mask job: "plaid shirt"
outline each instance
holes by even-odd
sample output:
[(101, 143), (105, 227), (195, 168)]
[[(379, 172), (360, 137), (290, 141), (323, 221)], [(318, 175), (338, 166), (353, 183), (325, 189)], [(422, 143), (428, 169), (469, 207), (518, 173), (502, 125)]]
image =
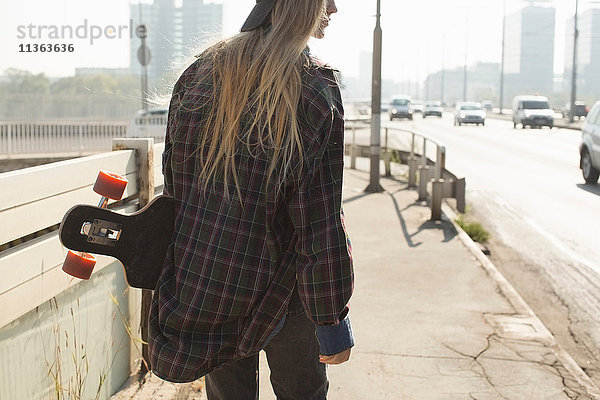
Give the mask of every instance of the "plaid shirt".
[(302, 74), (302, 91), (298, 109), (304, 157), (301, 171), (286, 184), (284, 194), (278, 193), (272, 182), (267, 182), (268, 158), (265, 154), (251, 155), (243, 143), (235, 154), (243, 207), (232, 183), (230, 188), (231, 198), (225, 199), (224, 184), (209, 184), (204, 194), (199, 183), (198, 127), (205, 119), (205, 110), (197, 105), (208, 99), (213, 87), (207, 84), (198, 84), (197, 76), (210, 72), (210, 61), (202, 56), (184, 72), (175, 86), (170, 105), (163, 161), (166, 193), (180, 200), (174, 235), (151, 306), (149, 349), (152, 369), (161, 378), (176, 382), (192, 381), (221, 366), (260, 351), (284, 314), (295, 286), (310, 318), (318, 325), (337, 325), (347, 312), (347, 305), (353, 290), (353, 271), (350, 247), (341, 212), (342, 192), (344, 124), (341, 97), (335, 71), (311, 57)]

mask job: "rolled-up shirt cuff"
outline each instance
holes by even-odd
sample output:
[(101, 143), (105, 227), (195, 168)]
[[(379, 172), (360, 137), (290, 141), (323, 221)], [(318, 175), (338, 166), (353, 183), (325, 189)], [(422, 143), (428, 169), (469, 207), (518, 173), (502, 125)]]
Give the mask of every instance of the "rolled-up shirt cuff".
[(344, 319), (340, 321), (338, 325), (318, 325), (316, 328), (317, 335), (319, 342), (321, 355), (334, 355), (354, 346), (354, 341), (352, 329), (349, 316), (347, 314)]

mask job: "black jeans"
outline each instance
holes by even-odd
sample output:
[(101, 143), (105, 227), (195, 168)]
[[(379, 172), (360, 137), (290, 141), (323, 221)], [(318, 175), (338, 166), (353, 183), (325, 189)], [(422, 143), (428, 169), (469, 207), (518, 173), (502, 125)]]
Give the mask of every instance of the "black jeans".
[[(270, 378), (271, 383), (278, 400), (307, 400), (312, 399), (319, 400), (326, 399), (329, 384), (326, 373), (326, 365), (319, 362), (319, 345), (316, 335), (314, 323), (308, 318), (295, 291), (293, 292), (283, 328), (272, 339), (264, 349), (271, 373)], [(258, 400), (258, 370), (259, 356), (255, 354), (207, 374), (205, 379), (206, 383), (207, 396), (209, 400)]]

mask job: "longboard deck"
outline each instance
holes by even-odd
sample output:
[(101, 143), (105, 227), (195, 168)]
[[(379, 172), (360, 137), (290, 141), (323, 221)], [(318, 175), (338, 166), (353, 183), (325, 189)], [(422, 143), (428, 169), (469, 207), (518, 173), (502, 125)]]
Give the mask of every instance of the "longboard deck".
[(123, 265), (127, 282), (131, 287), (154, 290), (163, 267), (164, 260), (173, 235), (177, 201), (173, 197), (163, 196), (157, 196), (147, 206), (133, 214), (125, 215), (103, 208), (87, 205), (77, 205), (71, 208), (64, 216), (59, 229), (59, 238), (63, 245), (71, 250), (111, 256), (118, 259)]

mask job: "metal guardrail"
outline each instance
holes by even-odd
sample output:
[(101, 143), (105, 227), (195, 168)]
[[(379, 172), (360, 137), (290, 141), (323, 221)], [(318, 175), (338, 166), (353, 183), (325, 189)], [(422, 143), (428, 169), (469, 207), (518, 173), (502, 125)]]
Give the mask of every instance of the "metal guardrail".
[[(418, 187), (419, 201), (431, 200), (432, 220), (441, 220), (441, 203), (443, 198), (456, 198), (458, 212), (465, 212), (465, 179), (457, 177), (445, 168), (446, 154), (446, 149), (444, 145), (428, 137), (413, 130), (393, 127), (382, 127), (384, 141), (381, 150), (387, 176), (391, 176), (391, 151), (404, 152), (404, 160), (409, 167), (408, 176), (408, 187)], [(349, 146), (350, 162), (350, 168), (356, 169), (356, 157), (368, 157), (370, 146), (356, 145), (356, 129), (365, 128), (370, 125), (358, 125), (354, 119), (348, 119), (347, 130), (352, 130), (352, 141)], [(390, 145), (390, 138), (392, 134), (409, 136), (409, 144), (403, 148), (395, 147)], [(435, 149), (432, 155), (428, 156), (429, 149)], [(427, 191), (431, 183), (431, 196)]]
[[(163, 142), (166, 128), (166, 116), (161, 115), (154, 117), (137, 117), (129, 123), (113, 122), (88, 122), (74, 121), (70, 122), (42, 121), (27, 122), (23, 121), (8, 121), (0, 122), (0, 158), (8, 158), (32, 154), (69, 154), (75, 156), (98, 152), (111, 151), (112, 139), (125, 137), (132, 138), (153, 138), (155, 143)], [(360, 116), (346, 121), (370, 123), (370, 116)]]

